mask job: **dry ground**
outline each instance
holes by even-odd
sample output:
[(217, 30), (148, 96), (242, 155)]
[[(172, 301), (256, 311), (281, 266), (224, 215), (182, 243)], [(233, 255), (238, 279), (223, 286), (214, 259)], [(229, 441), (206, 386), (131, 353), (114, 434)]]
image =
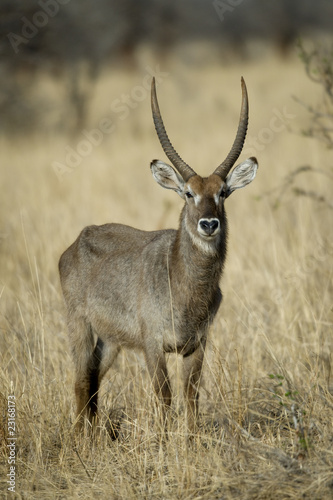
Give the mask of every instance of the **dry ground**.
[[(147, 229), (175, 227), (182, 202), (175, 193), (162, 190), (152, 179), (148, 164), (153, 157), (164, 159), (153, 129), (148, 94), (142, 90), (149, 64), (155, 69), (156, 63), (143, 53), (138, 69), (106, 70), (98, 81), (87, 131), (97, 126), (104, 117), (112, 120), (115, 128), (70, 171), (59, 178), (52, 167), (54, 160), (64, 164), (67, 146), (84, 151), (82, 132), (75, 140), (60, 133), (1, 139), (0, 258), (0, 367), (2, 459), (0, 467), (2, 498), (47, 499), (83, 498), (238, 499), (325, 499), (333, 496), (333, 384), (331, 371), (332, 331), (332, 267), (333, 245), (332, 210), (322, 201), (295, 195), (295, 186), (320, 194), (328, 202), (332, 197), (332, 180), (319, 172), (308, 171), (286, 178), (296, 168), (307, 165), (332, 172), (333, 154), (312, 140), (296, 134), (306, 121), (306, 112), (292, 99), (292, 94), (314, 103), (321, 98), (320, 90), (307, 80), (297, 57), (282, 61), (271, 55), (248, 63), (225, 65), (209, 60), (198, 65), (190, 65), (191, 54), (182, 54), (178, 60), (166, 60), (159, 68), (166, 72), (157, 92), (170, 136), (182, 157), (201, 174), (209, 174), (225, 156), (234, 136), (240, 104), (240, 75), (245, 76), (250, 96), (250, 129), (242, 160), (256, 152), (260, 167), (255, 182), (226, 201), (230, 231), (227, 265), (222, 282), (224, 301), (210, 334), (202, 381), (199, 431), (190, 444), (186, 439), (178, 374), (179, 360), (170, 355), (170, 367), (176, 394), (169, 441), (162, 440), (148, 376), (141, 355), (123, 352), (101, 387), (102, 434), (95, 443), (73, 437), (74, 406), (73, 369), (68, 348), (64, 312), (57, 271), (58, 258), (85, 225), (116, 221)], [(8, 492), (7, 405), (9, 395), (16, 396), (15, 493)], [(124, 414), (119, 439), (112, 443), (105, 430), (106, 417), (110, 410)], [(61, 96), (61, 83), (42, 77), (38, 91)], [(118, 100), (124, 92), (141, 98), (120, 112)]]

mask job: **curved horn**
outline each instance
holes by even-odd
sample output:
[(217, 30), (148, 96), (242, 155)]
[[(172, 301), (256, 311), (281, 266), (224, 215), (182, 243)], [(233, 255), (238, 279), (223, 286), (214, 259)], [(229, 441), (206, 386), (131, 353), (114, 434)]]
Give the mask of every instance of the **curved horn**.
[(192, 168), (184, 162), (175, 150), (169, 139), (164, 126), (159, 107), (157, 99), (156, 89), (155, 82), (155, 78), (153, 77), (151, 88), (151, 104), (154, 123), (157, 134), (162, 147), (165, 153), (171, 162), (182, 176), (185, 182), (187, 182), (189, 178), (196, 174)]
[(224, 180), (238, 158), (242, 150), (246, 135), (247, 131), (248, 123), (248, 109), (249, 111), (247, 88), (244, 80), (242, 76), (241, 80), (242, 94), (242, 103), (239, 122), (238, 128), (235, 140), (229, 153), (225, 160), (218, 166), (214, 173), (220, 176)]

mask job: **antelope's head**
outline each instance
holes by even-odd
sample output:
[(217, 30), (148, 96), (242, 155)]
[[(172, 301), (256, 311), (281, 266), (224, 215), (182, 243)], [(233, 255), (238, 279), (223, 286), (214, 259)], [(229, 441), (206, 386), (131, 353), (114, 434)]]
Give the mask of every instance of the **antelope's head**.
[(151, 101), (153, 118), (157, 134), (163, 149), (166, 155), (175, 168), (159, 160), (153, 160), (151, 164), (151, 170), (154, 178), (162, 187), (176, 191), (185, 201), (184, 216), (186, 227), (194, 243), (208, 250), (214, 248), (219, 240), (225, 222), (224, 207), (225, 200), (234, 190), (244, 187), (255, 178), (258, 166), (256, 158), (252, 157), (239, 164), (232, 170), (242, 150), (246, 135), (248, 123), (248, 98), (246, 86), (243, 78), (241, 79), (242, 93), (242, 104), (237, 134), (231, 149), (225, 160), (219, 165), (209, 177), (202, 177), (183, 161), (170, 142), (163, 123), (156, 95), (155, 79), (153, 77), (151, 93)]

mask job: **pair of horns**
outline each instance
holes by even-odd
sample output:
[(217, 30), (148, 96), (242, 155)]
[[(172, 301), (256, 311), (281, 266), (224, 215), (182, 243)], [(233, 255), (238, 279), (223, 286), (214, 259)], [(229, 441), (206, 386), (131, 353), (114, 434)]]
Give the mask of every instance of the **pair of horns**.
[[(155, 78), (153, 77), (151, 89), (151, 104), (154, 123), (157, 134), (162, 147), (166, 155), (184, 179), (186, 183), (190, 177), (196, 175), (196, 172), (188, 165), (187, 165), (177, 153), (167, 135), (160, 111), (157, 98), (155, 82)], [(224, 180), (231, 169), (237, 160), (242, 150), (247, 131), (248, 123), (248, 97), (246, 85), (242, 76), (241, 80), (242, 96), (242, 102), (237, 134), (231, 149), (225, 160), (217, 167), (214, 173), (218, 175)]]

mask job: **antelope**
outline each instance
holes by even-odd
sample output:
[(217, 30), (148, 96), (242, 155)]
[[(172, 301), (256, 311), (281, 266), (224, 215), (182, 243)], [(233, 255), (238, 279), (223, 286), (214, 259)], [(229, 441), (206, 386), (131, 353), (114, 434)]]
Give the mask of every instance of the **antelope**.
[(102, 379), (113, 363), (121, 347), (143, 351), (154, 389), (162, 403), (164, 423), (171, 404), (171, 388), (166, 361), (166, 353), (177, 353), (183, 357), (183, 379), (188, 431), (191, 435), (197, 428), (200, 379), (208, 331), (222, 300), (219, 284), (225, 262), (227, 242), (227, 221), (224, 203), (233, 191), (248, 184), (255, 178), (258, 166), (256, 158), (251, 157), (231, 170), (242, 150), (248, 126), (248, 97), (245, 82), (241, 78), (242, 102), (237, 134), (229, 154), (210, 176), (202, 177), (180, 158), (169, 139), (161, 116), (153, 77), (151, 89), (151, 103), (154, 125), (161, 145), (172, 166), (159, 160), (153, 160), (150, 166), (153, 177), (163, 188), (174, 190), (186, 202), (181, 212), (178, 229), (144, 231), (120, 224), (112, 223), (84, 228), (76, 240), (62, 255), (59, 262), (60, 279), (67, 312), (69, 339), (75, 366), (75, 390), (77, 409), (77, 425), (81, 429), (86, 416), (92, 427), (96, 427), (99, 389)]

